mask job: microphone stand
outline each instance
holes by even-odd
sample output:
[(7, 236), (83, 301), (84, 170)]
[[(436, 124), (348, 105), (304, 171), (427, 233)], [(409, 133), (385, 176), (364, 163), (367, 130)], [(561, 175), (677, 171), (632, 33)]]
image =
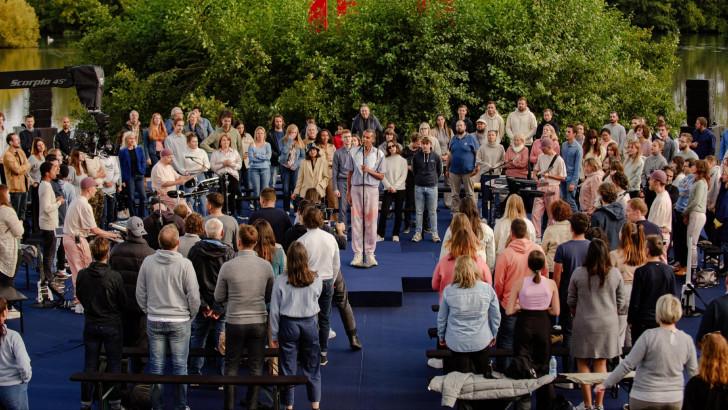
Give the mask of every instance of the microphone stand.
[[(362, 172), (362, 222), (361, 220), (362, 228), (362, 250), (364, 254), (366, 254), (365, 243), (366, 232), (365, 227), (366, 210), (365, 189), (365, 179), (366, 175)], [(362, 155), (362, 165), (366, 165), (366, 152), (363, 145), (360, 148)]]

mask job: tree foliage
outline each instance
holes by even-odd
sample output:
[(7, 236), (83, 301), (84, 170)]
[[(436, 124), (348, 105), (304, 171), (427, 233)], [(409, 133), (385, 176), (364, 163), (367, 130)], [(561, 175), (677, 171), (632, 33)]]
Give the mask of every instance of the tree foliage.
[(610, 3), (630, 17), (635, 25), (642, 27), (649, 27), (661, 32), (722, 32), (728, 32), (728, 7), (725, 0), (609, 0)]
[(166, 113), (173, 105), (202, 105), (209, 115), (225, 105), (251, 125), (267, 123), (273, 113), (283, 113), (288, 120), (299, 121), (309, 114), (325, 125), (342, 119), (348, 122), (361, 102), (369, 102), (379, 119), (392, 121), (409, 128), (442, 112), (448, 116), (456, 104), (465, 103), (479, 114), (488, 100), (496, 100), (502, 112), (511, 110), (518, 96), (525, 95), (534, 109), (553, 108), (563, 121), (585, 121), (595, 127), (604, 123), (610, 109), (626, 115), (639, 114), (651, 118), (660, 113), (678, 123), (670, 91), (677, 39), (669, 36), (653, 42), (650, 30), (633, 28), (619, 11), (606, 6), (604, 0), (454, 0), (450, 9), (433, 0), (423, 12), (417, 9), (420, 0), (361, 0), (350, 13), (337, 18), (331, 10), (328, 31), (317, 32), (306, 21), (307, 2), (296, 0), (149, 0), (127, 4), (124, 14), (111, 18), (107, 25), (97, 25), (79, 42), (84, 63), (103, 64), (107, 75), (105, 108), (119, 124), (132, 107), (148, 119), (152, 112)]
[(35, 47), (39, 38), (39, 24), (38, 19), (32, 7), (28, 5), (25, 0), (0, 0), (0, 48), (16, 48)]
[(58, 35), (82, 33), (97, 25), (107, 23), (112, 12), (120, 9), (120, 4), (115, 1), (101, 0), (29, 0), (30, 5), (34, 8), (39, 18), (40, 29), (43, 34)]

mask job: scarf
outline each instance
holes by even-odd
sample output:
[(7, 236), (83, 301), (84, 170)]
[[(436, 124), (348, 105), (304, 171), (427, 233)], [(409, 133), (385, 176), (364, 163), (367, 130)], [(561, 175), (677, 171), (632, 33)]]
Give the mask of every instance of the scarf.
[(515, 145), (511, 145), (511, 147), (515, 153), (519, 153), (525, 148), (525, 144), (519, 147)]

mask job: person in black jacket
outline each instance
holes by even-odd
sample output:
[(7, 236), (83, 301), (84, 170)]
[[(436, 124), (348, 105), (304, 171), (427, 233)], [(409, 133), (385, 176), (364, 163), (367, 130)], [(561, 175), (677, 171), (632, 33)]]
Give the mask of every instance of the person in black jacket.
[(662, 261), (663, 249), (663, 239), (657, 235), (649, 235), (647, 239), (648, 259), (646, 264), (635, 270), (628, 312), (627, 321), (631, 327), (632, 345), (634, 345), (641, 334), (646, 330), (658, 327), (656, 316), (656, 304), (658, 299), (665, 294), (677, 295), (676, 290), (675, 276), (671, 267)]
[(153, 198), (151, 204), (150, 215), (143, 219), (144, 229), (148, 232), (145, 238), (150, 247), (155, 250), (160, 248), (158, 240), (158, 236), (163, 226), (174, 223), (181, 237), (185, 234), (185, 224), (183, 219), (167, 209), (167, 208), (164, 204), (160, 202), (158, 198)]
[(61, 161), (69, 156), (71, 151), (74, 148), (72, 139), (71, 122), (68, 116), (62, 118), (62, 129), (54, 136), (53, 143), (53, 148), (57, 148), (60, 149), (64, 158), (60, 158)]
[[(338, 308), (342, 322), (350, 342), (350, 346), (352, 350), (360, 350), (362, 346), (361, 340), (358, 338), (353, 310), (348, 300), (348, 293), (342, 272), (340, 270), (334, 280), (334, 289), (333, 302)], [(306, 233), (307, 229), (302, 223), (298, 222), (286, 231), (282, 245), (284, 250), (287, 251), (290, 245)], [(346, 249), (346, 245), (347, 241), (345, 231), (345, 225), (339, 221), (333, 229), (326, 225), (321, 228), (334, 236), (340, 250)], [(301, 221), (306, 210), (316, 205), (305, 199), (299, 202), (297, 213), (297, 221)]]
[[(728, 339), (728, 293), (713, 300), (707, 306), (703, 315), (698, 332), (696, 335), (696, 341), (700, 341), (703, 337), (705, 335), (709, 333), (719, 331), (724, 337)], [(728, 276), (726, 276), (726, 287), (728, 290)]]
[(436, 153), (432, 152), (432, 143), (429, 137), (424, 137), (421, 142), (421, 149), (414, 154), (412, 158), (412, 169), (414, 177), (415, 206), (416, 210), (416, 233), (412, 240), (416, 242), (422, 239), (423, 225), (423, 215), (427, 213), (433, 240), (439, 242), (437, 226), (438, 181), (442, 171), (442, 162), (440, 157)]
[[(193, 245), (188, 254), (188, 258), (194, 267), (199, 287), (201, 304), (199, 311), (193, 320), (191, 325), (190, 348), (204, 348), (210, 335), (213, 334), (216, 347), (224, 327), (224, 307), (215, 302), (214, 293), (220, 269), (222, 264), (234, 258), (236, 253), (230, 246), (222, 242), (223, 232), (223, 223), (219, 220), (211, 217), (205, 224), (205, 230), (206, 238), (199, 241)], [(204, 364), (204, 357), (197, 356), (190, 359), (188, 374), (200, 374)]]
[(280, 150), (280, 144), (285, 132), (285, 124), (283, 116), (278, 114), (272, 118), (271, 129), (267, 131), (266, 140), (271, 146), (272, 155), (270, 160), (271, 170), (270, 187), (274, 187), (275, 185), (276, 176), (278, 173)]
[[(76, 293), (77, 297), (84, 308), (85, 318), (83, 337), (85, 349), (84, 371), (89, 372), (99, 372), (99, 358), (102, 346), (106, 356), (106, 372), (115, 373), (121, 373), (122, 337), (122, 321), (121, 312), (127, 303), (127, 299), (121, 275), (108, 266), (109, 248), (109, 241), (104, 238), (97, 238), (89, 244), (93, 260), (89, 267), (79, 271), (76, 284)], [(81, 409), (91, 409), (93, 394), (93, 383), (82, 383)], [(118, 388), (114, 388), (110, 394), (110, 403), (111, 409), (121, 409), (121, 403)]]
[(21, 147), (25, 154), (27, 158), (30, 158), (31, 154), (32, 143), (35, 138), (42, 138), (40, 130), (36, 128), (34, 128), (35, 122), (34, 116), (29, 114), (25, 116), (24, 123), (24, 127), (22, 131), (20, 131), (19, 136), (21, 143)]
[[(147, 233), (141, 218), (134, 216), (129, 219), (126, 226), (127, 230), (126, 240), (122, 243), (115, 245), (110, 254), (109, 264), (112, 269), (120, 273), (128, 302), (122, 311), (123, 347), (134, 347), (147, 348), (146, 319), (136, 300), (135, 294), (138, 274), (141, 266), (146, 257), (153, 254), (154, 250), (149, 246), (144, 237)], [(131, 364), (132, 372), (143, 372), (142, 362), (137, 358), (133, 358)]]

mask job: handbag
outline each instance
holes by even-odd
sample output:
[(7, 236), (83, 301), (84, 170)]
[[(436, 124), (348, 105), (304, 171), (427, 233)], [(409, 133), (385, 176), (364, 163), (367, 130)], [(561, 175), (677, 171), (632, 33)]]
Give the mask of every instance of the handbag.
[(719, 281), (715, 270), (711, 269), (704, 269), (699, 271), (695, 275), (694, 282), (696, 287), (700, 288), (704, 288), (713, 287), (717, 286)]

